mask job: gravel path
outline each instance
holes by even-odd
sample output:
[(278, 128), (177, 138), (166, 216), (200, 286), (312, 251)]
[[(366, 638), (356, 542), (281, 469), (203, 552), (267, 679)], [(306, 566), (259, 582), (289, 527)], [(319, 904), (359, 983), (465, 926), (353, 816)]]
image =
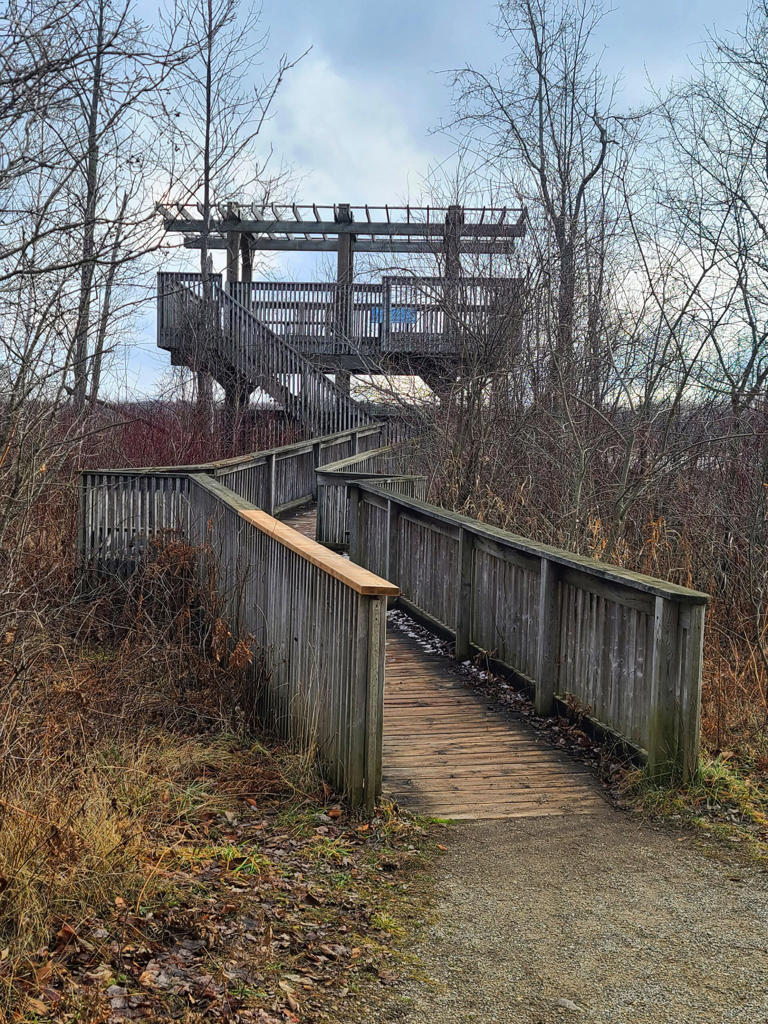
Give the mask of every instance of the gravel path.
[(558, 1024), (564, 1021), (607, 1024), (768, 1024), (768, 873), (758, 868), (723, 863), (696, 846), (693, 838), (655, 830), (628, 815), (609, 809), (589, 817), (521, 819), (453, 825), (441, 841), (447, 848), (435, 866), (435, 916), (414, 944), (418, 979), (401, 982), (367, 1020), (405, 1024)]

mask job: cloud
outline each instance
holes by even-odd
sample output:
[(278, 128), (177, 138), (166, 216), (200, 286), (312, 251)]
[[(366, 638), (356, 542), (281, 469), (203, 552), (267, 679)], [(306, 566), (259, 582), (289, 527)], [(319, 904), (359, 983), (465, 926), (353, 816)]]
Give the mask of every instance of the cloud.
[(402, 105), (376, 80), (354, 81), (335, 70), (326, 56), (313, 50), (287, 78), (277, 97), (277, 113), (270, 125), (269, 136), (277, 154), (293, 167), (298, 178), (297, 197), (301, 202), (371, 204), (397, 203), (418, 196), (434, 150), (426, 136), (422, 141), (413, 136), (403, 115)]

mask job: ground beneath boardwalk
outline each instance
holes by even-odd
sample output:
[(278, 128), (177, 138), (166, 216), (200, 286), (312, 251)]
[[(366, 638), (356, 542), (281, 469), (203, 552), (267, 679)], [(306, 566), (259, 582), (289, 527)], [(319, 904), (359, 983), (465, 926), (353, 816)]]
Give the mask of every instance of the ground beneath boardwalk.
[[(378, 1021), (417, 1024), (424, 1022), (546, 1024), (565, 1021), (619, 1024), (765, 1024), (768, 1020), (768, 874), (762, 869), (727, 863), (697, 846), (689, 834), (679, 836), (657, 830), (608, 807), (602, 815), (463, 823), (449, 827), (441, 843), (445, 850), (434, 869), (435, 894), (431, 920), (413, 946), (414, 972), (376, 1012)], [(359, 1019), (371, 1019), (372, 1006)]]

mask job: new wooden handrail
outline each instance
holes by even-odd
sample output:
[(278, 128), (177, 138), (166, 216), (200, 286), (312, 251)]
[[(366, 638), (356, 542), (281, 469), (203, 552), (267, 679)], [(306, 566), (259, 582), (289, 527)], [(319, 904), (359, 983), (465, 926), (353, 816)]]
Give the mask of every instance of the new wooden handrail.
[(399, 595), (399, 588), (371, 572), (363, 568), (305, 536), (282, 522), (257, 509), (249, 510), (240, 509), (239, 513), (240, 517), (314, 565), (335, 578), (361, 595), (378, 595), (392, 597)]
[(252, 505), (218, 481), (204, 475), (189, 474), (190, 478), (214, 495), (219, 501), (235, 510), (241, 518), (361, 595), (398, 596), (399, 588), (381, 577), (333, 552), (321, 544), (306, 537), (284, 523)]

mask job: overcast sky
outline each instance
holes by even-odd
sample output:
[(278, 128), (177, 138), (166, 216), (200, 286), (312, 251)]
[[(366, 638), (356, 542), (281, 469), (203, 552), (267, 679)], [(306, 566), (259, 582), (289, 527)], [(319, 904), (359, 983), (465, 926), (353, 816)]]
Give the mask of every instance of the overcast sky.
[[(447, 140), (432, 130), (451, 112), (445, 72), (469, 63), (485, 70), (504, 55), (504, 44), (494, 35), (495, 3), (484, 0), (263, 0), (261, 29), (270, 28), (269, 48), (263, 59), (266, 72), (283, 51), (293, 58), (311, 46), (310, 52), (289, 75), (279, 93), (265, 139), (275, 148), (275, 158), (292, 168), (298, 202), (396, 203), (409, 199), (418, 201), (422, 183), (431, 166), (450, 166), (451, 152)], [(648, 77), (659, 87), (684, 74), (710, 28), (725, 32), (741, 27), (746, 5), (734, 0), (619, 0), (600, 31), (606, 73), (623, 78), (619, 102), (627, 106), (642, 104), (647, 98)], [(128, 363), (127, 386), (133, 394), (148, 394), (154, 389), (159, 373), (168, 366), (168, 355), (154, 348), (154, 333), (149, 316)], [(321, 259), (283, 257), (271, 272), (290, 279), (325, 276)], [(181, 269), (180, 257), (170, 254), (168, 269)]]

